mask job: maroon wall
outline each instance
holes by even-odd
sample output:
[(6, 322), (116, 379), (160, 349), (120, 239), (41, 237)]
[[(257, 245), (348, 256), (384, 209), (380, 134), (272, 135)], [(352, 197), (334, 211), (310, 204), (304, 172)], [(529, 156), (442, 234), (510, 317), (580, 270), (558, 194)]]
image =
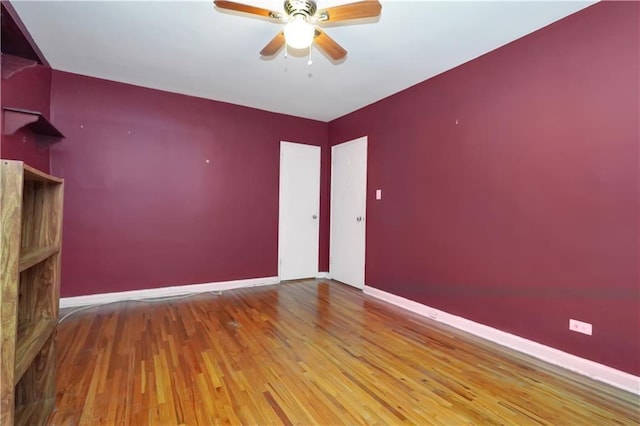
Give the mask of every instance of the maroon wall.
[[(2, 106), (19, 108), (39, 112), (49, 119), (50, 116), (51, 83), (52, 75), (52, 70), (48, 66), (40, 65), (35, 65), (15, 72), (7, 79), (2, 79)], [(4, 61), (9, 60), (4, 57)]]
[[(640, 376), (639, 79), (638, 2), (602, 2), (486, 55), (329, 124), (329, 140), (332, 145), (364, 135), (369, 135), (366, 281), (369, 285)], [(568, 331), (570, 317), (593, 323), (593, 337)], [(374, 190), (383, 189), (383, 200), (374, 201)]]
[[(49, 118), (50, 108), (51, 79), (52, 71), (48, 66), (37, 65), (17, 72), (6, 79), (1, 79), (1, 103), (3, 107), (19, 108), (42, 113), (45, 117)], [(24, 128), (11, 135), (2, 135), (0, 144), (1, 152), (1, 158), (8, 159), (16, 159), (24, 161), (28, 164), (45, 172), (49, 172), (50, 162), (49, 144), (45, 139)], [(9, 55), (5, 55), (3, 61), (7, 60)]]
[[(327, 146), (327, 124), (218, 102), (54, 71), (52, 90), (52, 113), (54, 122), (67, 138), (52, 148), (52, 172), (65, 179), (64, 248), (61, 296), (69, 296), (187, 284), (277, 276), (279, 146), (281, 140)], [(327, 177), (323, 176), (321, 200), (321, 231), (320, 270), (328, 270), (328, 222)], [(329, 170), (325, 148), (322, 170)]]

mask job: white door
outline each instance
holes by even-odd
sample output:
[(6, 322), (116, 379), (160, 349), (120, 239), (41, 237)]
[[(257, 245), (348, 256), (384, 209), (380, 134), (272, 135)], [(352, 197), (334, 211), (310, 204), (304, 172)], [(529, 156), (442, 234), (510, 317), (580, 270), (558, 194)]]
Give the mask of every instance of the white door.
[(283, 280), (316, 277), (318, 272), (320, 170), (321, 147), (287, 142), (281, 142), (280, 157), (279, 214), (278, 248), (279, 270), (279, 278)]
[(365, 269), (366, 191), (367, 169), (367, 138), (364, 137), (332, 147), (332, 155), (330, 237), (330, 272), (331, 278), (358, 288), (364, 288)]

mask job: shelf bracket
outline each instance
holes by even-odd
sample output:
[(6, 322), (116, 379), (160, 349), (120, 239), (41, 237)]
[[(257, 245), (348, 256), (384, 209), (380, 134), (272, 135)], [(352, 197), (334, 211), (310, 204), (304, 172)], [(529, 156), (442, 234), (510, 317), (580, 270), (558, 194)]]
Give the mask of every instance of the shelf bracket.
[(30, 128), (34, 133), (59, 139), (65, 136), (49, 122), (42, 114), (38, 112), (14, 108), (3, 107), (3, 126), (2, 135), (10, 135), (14, 134), (20, 129), (24, 127)]

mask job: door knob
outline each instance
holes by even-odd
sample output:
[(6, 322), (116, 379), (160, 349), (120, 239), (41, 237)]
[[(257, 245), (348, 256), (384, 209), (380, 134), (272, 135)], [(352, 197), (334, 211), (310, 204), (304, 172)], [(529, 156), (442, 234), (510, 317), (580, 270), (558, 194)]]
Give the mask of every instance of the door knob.
[(314, 214), (312, 217), (313, 219), (317, 219), (317, 215)]
[(360, 216), (359, 216), (356, 218), (357, 222), (361, 222), (362, 221), (362, 217)]

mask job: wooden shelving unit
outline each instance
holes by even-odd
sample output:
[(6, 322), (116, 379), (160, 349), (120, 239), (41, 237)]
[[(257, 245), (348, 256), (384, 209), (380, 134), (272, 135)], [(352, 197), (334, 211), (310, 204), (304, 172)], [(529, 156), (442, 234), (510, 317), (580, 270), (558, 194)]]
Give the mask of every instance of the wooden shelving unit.
[(2, 266), (0, 283), (0, 425), (36, 425), (45, 423), (55, 404), (55, 338), (58, 321), (63, 187), (63, 180), (38, 171), (19, 161), (0, 160), (0, 261)]

